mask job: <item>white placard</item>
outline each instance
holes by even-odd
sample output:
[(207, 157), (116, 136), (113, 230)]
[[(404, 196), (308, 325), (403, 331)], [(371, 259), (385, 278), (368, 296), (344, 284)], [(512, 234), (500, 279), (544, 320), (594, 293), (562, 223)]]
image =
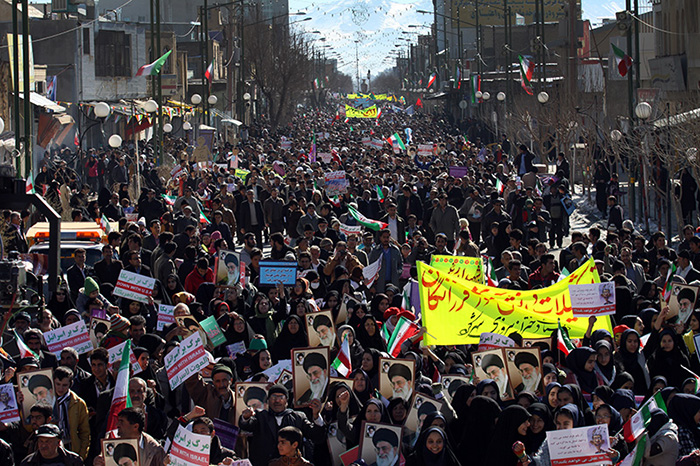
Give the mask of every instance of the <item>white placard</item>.
[(548, 431), (546, 435), (551, 461), (552, 466), (576, 466), (612, 464), (611, 458), (604, 452), (610, 448), (608, 429), (606, 424), (563, 430)]
[(365, 279), (367, 288), (371, 287), (374, 282), (378, 276), (380, 272), (382, 267), (383, 255), (380, 255), (379, 259), (373, 263), (369, 265), (362, 270), (363, 276)]
[(88, 330), (83, 319), (73, 324), (66, 326), (44, 333), (44, 339), (50, 352), (54, 353), (59, 358), (62, 350), (67, 347), (72, 347), (80, 354), (86, 353), (94, 349), (93, 345), (90, 339)]
[(515, 342), (511, 338), (495, 333), (483, 332), (485, 333), (481, 333), (479, 342), (478, 351), (484, 351), (504, 347), (515, 347)]
[(209, 359), (207, 355), (199, 332), (196, 332), (183, 340), (177, 348), (166, 355), (164, 359), (167, 374), (171, 389), (174, 390), (188, 378), (199, 371), (209, 363)]
[(178, 426), (178, 428), (173, 439), (170, 451), (170, 465), (181, 466), (208, 466), (209, 462), (211, 442), (211, 437), (207, 435), (200, 435), (189, 431), (182, 426)]
[(152, 295), (155, 285), (156, 279), (125, 270), (121, 270), (118, 280), (113, 292), (114, 296), (122, 297), (144, 303), (148, 303), (148, 298)]
[(612, 282), (589, 284), (575, 285), (569, 285), (569, 290), (572, 312), (574, 316), (581, 317), (587, 317), (593, 315), (606, 315), (615, 314), (616, 307), (615, 306), (615, 284)]
[(174, 312), (174, 306), (160, 304), (158, 307), (158, 318), (156, 327), (157, 331), (163, 331), (164, 327), (169, 325), (175, 323)]

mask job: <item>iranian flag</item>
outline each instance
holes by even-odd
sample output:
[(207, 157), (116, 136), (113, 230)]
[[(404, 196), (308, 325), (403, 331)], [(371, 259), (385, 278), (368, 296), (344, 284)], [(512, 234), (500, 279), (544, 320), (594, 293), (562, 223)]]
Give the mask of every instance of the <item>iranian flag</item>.
[(672, 287), (673, 279), (675, 275), (676, 269), (676, 265), (672, 264), (667, 274), (666, 280), (662, 291), (664, 300), (668, 302), (671, 296)]
[(367, 228), (377, 231), (387, 228), (388, 224), (380, 221), (369, 219), (360, 213), (357, 209), (350, 205), (348, 205), (348, 210), (351, 216), (361, 225)]
[(310, 150), (309, 151), (309, 162), (314, 163), (312, 162), (316, 162), (317, 153), (316, 136), (315, 130), (314, 128), (313, 132)]
[(518, 57), (520, 65), (521, 85), (528, 95), (533, 95), (533, 91), (531, 83), (534, 71), (534, 65), (529, 59), (519, 55)]
[(137, 70), (136, 76), (154, 76), (159, 74), (165, 62), (172, 52), (170, 49), (169, 51), (152, 63), (150, 64), (144, 65)]
[(499, 178), (497, 178), (496, 183), (496, 189), (499, 195), (503, 193), (505, 186)]
[(471, 78), (471, 102), (473, 103), (477, 103), (478, 99), (476, 97), (476, 91), (480, 91), (481, 81), (481, 77), (478, 75), (473, 75)]
[(625, 441), (632, 442), (638, 438), (645, 430), (651, 418), (651, 410), (658, 408), (666, 412), (667, 410), (665, 403), (661, 395), (661, 391), (657, 391), (645, 404), (641, 406), (639, 410), (623, 425), (623, 432)]
[(313, 80), (313, 86), (315, 90), (318, 90), (321, 86), (320, 79), (317, 78)]
[(25, 188), (26, 186), (26, 193), (29, 194), (35, 194), (34, 178), (32, 174), (30, 173), (26, 181)]
[(387, 139), (391, 144), (394, 149), (398, 148), (402, 150), (406, 150), (406, 147), (402, 140), (398, 132), (392, 135)]
[(204, 75), (206, 79), (210, 84), (212, 83), (213, 75), (213, 68), (214, 62), (213, 60), (207, 68)]
[(618, 466), (641, 466), (644, 457), (648, 436), (649, 435), (645, 434), (639, 439), (634, 449), (630, 452)]
[(101, 228), (105, 231), (106, 234), (109, 234), (111, 232), (111, 228), (108, 220), (104, 214), (102, 214), (102, 216), (100, 220), (100, 224)]
[(211, 223), (209, 219), (200, 211), (199, 222), (207, 225)]
[(387, 350), (390, 355), (395, 358), (399, 355), (403, 343), (420, 333), (420, 327), (416, 324), (401, 316), (398, 321), (390, 339), (387, 345)]
[(568, 334), (564, 332), (561, 326), (560, 322), (558, 322), (557, 341), (557, 349), (558, 349), (568, 356), (568, 354), (576, 347), (571, 341), (568, 336)]
[(177, 196), (171, 196), (164, 194), (162, 194), (162, 196), (167, 205), (173, 206), (174, 205), (177, 198), (175, 197)]
[(384, 322), (381, 328), (381, 332), (380, 333), (385, 343), (389, 344), (387, 343), (390, 341), (392, 334), (393, 333), (388, 330), (387, 322)]
[(378, 185), (376, 185), (376, 190), (379, 202), (382, 203), (384, 202), (385, 198), (382, 188)]
[(352, 371), (352, 367), (350, 351), (350, 346), (348, 340), (347, 333), (344, 338), (339, 352), (335, 360), (333, 361), (332, 366), (342, 376), (347, 378)]
[(486, 255), (482, 255), (482, 261), (487, 272), (484, 274), (486, 281), (486, 285), (492, 287), (498, 287), (498, 282), (493, 264), (490, 258)]
[(28, 347), (21, 337), (17, 334), (16, 330), (13, 330), (21, 358), (33, 357), (34, 358), (39, 359), (39, 356)]
[(431, 89), (429, 88), (435, 83), (437, 76), (437, 74), (436, 73), (432, 73), (430, 76), (427, 86), (427, 89)]
[(559, 278), (557, 281), (558, 282), (562, 281), (563, 280), (571, 274), (565, 266), (561, 271)]
[(632, 58), (625, 52), (611, 43), (611, 45), (619, 73), (623, 77), (625, 77), (632, 66), (633, 62)]
[(122, 357), (115, 385), (111, 406), (108, 415), (107, 433), (114, 432), (117, 428), (118, 414), (124, 409), (132, 406), (128, 389), (130, 364), (131, 344), (131, 340), (127, 340), (122, 353)]

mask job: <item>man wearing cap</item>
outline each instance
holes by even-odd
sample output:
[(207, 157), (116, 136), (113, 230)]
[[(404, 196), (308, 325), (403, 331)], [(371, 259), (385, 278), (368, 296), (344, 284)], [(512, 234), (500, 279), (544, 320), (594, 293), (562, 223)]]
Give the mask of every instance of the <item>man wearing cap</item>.
[(27, 456), (20, 464), (20, 466), (57, 466), (61, 465), (70, 466), (83, 466), (83, 460), (77, 454), (67, 450), (61, 446), (61, 432), (59, 428), (52, 424), (45, 424), (38, 428), (36, 432), (37, 442), (37, 451)]
[(509, 384), (508, 376), (502, 358), (496, 354), (488, 354), (482, 357), (481, 368), (487, 374), (488, 378), (493, 379), (499, 388), (501, 398), (506, 399), (512, 398), (512, 390)]
[(376, 461), (369, 466), (394, 466), (399, 464), (400, 455), (398, 450), (399, 444), (399, 440), (397, 434), (393, 431), (387, 428), (378, 428), (372, 437), (372, 442), (374, 446), (376, 454)]
[(323, 355), (319, 353), (307, 353), (303, 361), (303, 368), (309, 381), (310, 388), (303, 393), (298, 399), (298, 404), (305, 404), (315, 400), (325, 400), (325, 392), (327, 387), (328, 377), (327, 375), (328, 363)]
[(413, 390), (413, 378), (409, 367), (400, 363), (394, 363), (389, 369), (388, 376), (392, 389), (392, 399), (401, 398), (408, 402), (411, 398)]
[(313, 320), (313, 328), (317, 335), (320, 341), (320, 346), (327, 346), (331, 348), (335, 345), (335, 334), (331, 320), (326, 314), (322, 314), (317, 316)]
[(525, 391), (526, 391), (534, 394), (541, 389), (541, 374), (539, 361), (535, 355), (526, 351), (522, 351), (515, 356), (514, 363), (521, 375), (522, 381), (515, 389), (516, 394)]
[(196, 405), (204, 407), (208, 416), (213, 419), (219, 419), (231, 423), (235, 423), (235, 411), (234, 407), (235, 395), (231, 387), (233, 376), (233, 371), (227, 366), (223, 364), (210, 365), (212, 382), (205, 383), (200, 373), (195, 374), (185, 381), (185, 386), (193, 401)]
[(277, 384), (268, 389), (268, 410), (254, 410), (248, 407), (244, 410), (239, 420), (240, 429), (253, 434), (249, 438), (250, 445), (249, 452), (249, 458), (253, 466), (266, 466), (271, 459), (279, 455), (274, 447), (277, 443), (277, 433), (281, 428), (291, 426), (300, 429), (305, 438), (317, 446), (326, 443), (326, 433), (323, 420), (320, 416), (322, 405), (319, 399), (311, 400), (309, 407), (311, 407), (313, 422), (302, 412), (293, 410), (288, 408), (289, 391), (283, 385)]

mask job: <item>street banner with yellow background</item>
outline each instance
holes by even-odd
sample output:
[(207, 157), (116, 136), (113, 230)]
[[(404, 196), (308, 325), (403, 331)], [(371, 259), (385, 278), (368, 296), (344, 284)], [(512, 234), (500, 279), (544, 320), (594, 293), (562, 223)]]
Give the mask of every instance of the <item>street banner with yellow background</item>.
[(483, 267), (481, 258), (459, 256), (439, 255), (433, 255), (430, 262), (430, 266), (440, 271), (446, 272), (451, 276), (460, 278), (467, 281), (479, 283), (484, 283)]
[[(425, 345), (449, 345), (478, 344), (481, 334), (485, 332), (506, 335), (516, 332), (526, 339), (549, 337), (557, 330), (558, 321), (567, 329), (571, 338), (583, 338), (588, 326), (588, 319), (573, 317), (568, 286), (574, 284), (588, 284), (601, 282), (594, 261), (590, 259), (566, 278), (547, 288), (525, 291), (495, 288), (464, 280), (448, 271), (437, 269), (421, 262), (417, 262), (423, 325), (427, 330), (425, 337)], [(609, 316), (599, 316), (593, 329), (605, 329), (612, 333), (612, 328)]]
[(365, 109), (357, 109), (349, 105), (346, 105), (345, 108), (347, 118), (377, 118), (378, 111), (376, 105), (373, 105)]

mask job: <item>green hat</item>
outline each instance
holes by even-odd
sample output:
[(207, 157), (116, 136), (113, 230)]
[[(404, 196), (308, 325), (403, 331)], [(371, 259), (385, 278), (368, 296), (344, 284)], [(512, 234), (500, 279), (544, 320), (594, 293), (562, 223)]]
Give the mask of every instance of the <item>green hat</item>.
[(99, 291), (99, 286), (95, 280), (95, 279), (91, 277), (87, 277), (85, 280), (84, 285), (84, 295), (88, 295), (94, 291)]
[(212, 378), (215, 374), (220, 373), (225, 373), (229, 376), (232, 377), (232, 370), (227, 366), (223, 364), (216, 364), (213, 368), (213, 369), (211, 373)]
[(268, 348), (267, 344), (265, 339), (253, 338), (250, 342), (248, 349), (251, 350), (258, 351), (263, 350)]

